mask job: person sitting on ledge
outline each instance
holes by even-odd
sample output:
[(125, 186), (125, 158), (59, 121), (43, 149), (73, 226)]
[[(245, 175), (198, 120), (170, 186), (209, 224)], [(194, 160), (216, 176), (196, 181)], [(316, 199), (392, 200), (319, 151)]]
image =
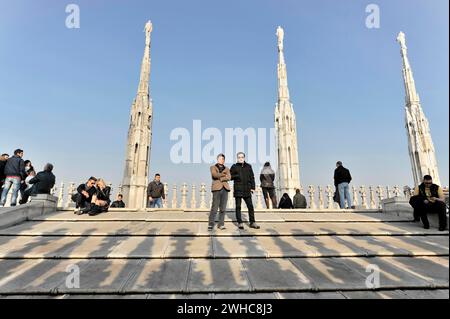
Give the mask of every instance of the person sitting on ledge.
[(81, 215), (90, 211), (91, 207), (91, 203), (93, 198), (93, 196), (96, 192), (95, 183), (96, 185), (97, 179), (94, 177), (90, 177), (88, 181), (84, 184), (79, 185), (76, 193), (72, 195), (71, 199), (76, 203), (76, 208), (73, 214)]
[(290, 197), (287, 193), (284, 193), (281, 198), (278, 207), (280, 209), (293, 209), (294, 207), (292, 201)]
[(414, 209), (414, 220), (417, 221), (422, 220), (425, 229), (429, 229), (430, 227), (427, 214), (434, 213), (438, 214), (439, 222), (439, 231), (445, 231), (447, 227), (446, 209), (445, 200), (442, 188), (438, 185), (434, 184), (430, 175), (425, 175), (421, 184), (415, 188), (414, 195), (410, 199), (409, 203)]
[(118, 194), (117, 197), (118, 198), (114, 201), (112, 203), (110, 207), (113, 208), (125, 208), (125, 203), (123, 201), (123, 196), (122, 194)]
[(110, 203), (110, 193), (111, 189), (108, 185), (107, 187), (104, 180), (100, 178), (100, 179), (97, 180), (97, 188), (96, 192), (93, 196), (90, 211), (87, 213), (91, 216), (106, 212), (108, 211)]
[(307, 202), (305, 197), (302, 193), (301, 195), (300, 189), (297, 188), (296, 190), (296, 194), (294, 196), (293, 201), (293, 205), (295, 209), (306, 209), (307, 207)]

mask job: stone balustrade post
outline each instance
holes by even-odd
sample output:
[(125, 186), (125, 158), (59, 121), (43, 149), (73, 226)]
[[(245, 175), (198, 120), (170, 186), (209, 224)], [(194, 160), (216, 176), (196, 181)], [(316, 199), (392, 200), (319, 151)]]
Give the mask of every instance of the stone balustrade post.
[(366, 209), (368, 209), (368, 207), (366, 199), (367, 198), (366, 189), (364, 185), (362, 185), (361, 187), (360, 185), (360, 189), (359, 191), (361, 198), (361, 206)]
[(177, 187), (175, 183), (172, 188), (173, 190), (172, 200), (172, 204), (171, 207), (173, 208), (177, 208)]
[(322, 186), (318, 186), (318, 190), (319, 194), (318, 195), (319, 205), (319, 209), (324, 209), (324, 201), (323, 192), (323, 188)]
[(382, 209), (382, 200), (384, 199), (383, 194), (383, 189), (380, 185), (378, 186), (377, 187), (377, 192), (376, 190), (378, 197), (378, 209)]
[(310, 200), (310, 204), (309, 208), (312, 209), (316, 209), (316, 205), (314, 196), (315, 192), (315, 189), (313, 185), (309, 185), (308, 187), (308, 191)]
[(168, 203), (169, 197), (169, 185), (168, 183), (164, 183), (164, 190), (165, 200), (165, 204), (163, 201), (163, 208), (167, 208), (169, 207)]
[(64, 204), (64, 182), (61, 182), (61, 184), (60, 189), (58, 195), (57, 207), (58, 207), (62, 208)]
[(333, 197), (334, 193), (331, 186), (329, 185), (326, 186), (327, 202), (327, 209), (333, 209), (334, 204)]
[(181, 207), (182, 209), (186, 209), (187, 207), (187, 195), (188, 191), (187, 187), (187, 183), (183, 183), (182, 185), (181, 196)]
[(200, 207), (201, 209), (205, 209), (207, 208), (206, 201), (206, 185), (205, 183), (201, 183), (200, 190)]
[(399, 186), (395, 185), (397, 186), (394, 186), (393, 191), (394, 197), (399, 197), (400, 195), (400, 191)]
[(261, 197), (262, 199), (262, 191), (261, 187), (257, 186), (255, 191), (256, 193), (256, 209), (262, 209), (263, 207)]
[(196, 195), (196, 186), (194, 183), (192, 186), (191, 197), (191, 201), (190, 205), (191, 209), (196, 209), (197, 204)]
[(373, 186), (369, 186), (370, 205), (371, 210), (376, 208), (375, 198), (375, 194)]

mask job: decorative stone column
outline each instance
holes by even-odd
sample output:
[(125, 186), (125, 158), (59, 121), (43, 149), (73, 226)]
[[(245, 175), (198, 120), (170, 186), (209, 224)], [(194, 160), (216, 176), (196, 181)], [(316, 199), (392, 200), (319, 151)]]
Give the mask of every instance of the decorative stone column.
[(196, 209), (197, 207), (196, 208), (197, 203), (196, 196), (196, 188), (195, 184), (192, 185), (191, 200), (191, 204), (190, 202), (191, 209)]
[(400, 197), (400, 191), (399, 186), (394, 186), (393, 193), (395, 198), (396, 197)]
[(391, 191), (389, 186), (386, 186), (386, 198), (390, 198), (391, 196)]
[(179, 206), (183, 209), (186, 209), (187, 207), (187, 192), (188, 194), (187, 184), (185, 183), (182, 184), (181, 197), (181, 206)]
[(72, 181), (69, 185), (67, 195), (67, 200), (65, 206), (66, 208), (73, 207), (75, 205), (72, 201), (72, 196), (75, 192), (76, 191), (75, 187), (75, 183), (73, 182)]
[(370, 207), (371, 209), (375, 209), (376, 207), (375, 199), (375, 195), (374, 190), (372, 186), (369, 186), (370, 203)]
[(261, 197), (262, 199), (262, 191), (261, 187), (257, 186), (256, 189), (256, 208), (258, 209), (262, 209), (263, 207)]
[(368, 207), (366, 199), (367, 198), (366, 189), (364, 185), (363, 185), (361, 186), (360, 187), (360, 192), (359, 190), (361, 197), (361, 205), (364, 209), (368, 209)]
[(310, 208), (312, 209), (316, 209), (315, 198), (314, 199), (315, 190), (314, 186), (310, 185), (308, 187), (308, 191), (310, 199)]
[(64, 204), (63, 205), (64, 199), (64, 182), (61, 182), (60, 190), (59, 191), (58, 196), (57, 207), (61, 207), (62, 208)]
[(384, 198), (383, 195), (383, 189), (380, 185), (378, 186), (377, 187), (377, 192), (376, 190), (378, 197), (378, 209), (382, 209), (382, 202)]
[(172, 189), (173, 189), (172, 203), (171, 207), (173, 208), (177, 208), (177, 188), (176, 184), (174, 184)]
[(322, 186), (318, 186), (318, 190), (319, 194), (318, 193), (319, 198), (318, 196), (319, 204), (319, 209), (324, 209), (324, 203), (323, 192), (323, 188)]
[(200, 190), (200, 207), (201, 209), (205, 209), (207, 208), (206, 201), (206, 187), (205, 183), (201, 183)]
[(359, 205), (358, 195), (357, 188), (354, 186), (352, 186), (353, 200), (353, 204), (355, 207)]
[(228, 194), (228, 203), (227, 207), (230, 208), (234, 208), (234, 202), (233, 189), (233, 185), (230, 185), (230, 192)]
[(334, 208), (334, 204), (333, 197), (334, 193), (331, 186), (329, 185), (326, 186), (327, 200), (327, 209), (332, 209)]
[(169, 192), (169, 185), (168, 183), (164, 183), (164, 187), (165, 201), (167, 203), (163, 203), (163, 207), (166, 208), (168, 208), (169, 204), (168, 206)]

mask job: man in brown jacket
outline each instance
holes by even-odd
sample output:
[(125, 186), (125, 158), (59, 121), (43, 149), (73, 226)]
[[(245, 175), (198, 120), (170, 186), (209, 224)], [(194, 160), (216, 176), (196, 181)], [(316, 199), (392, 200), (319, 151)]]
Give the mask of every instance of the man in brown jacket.
[(217, 157), (217, 163), (209, 168), (210, 169), (212, 180), (212, 184), (211, 189), (213, 198), (212, 203), (211, 212), (210, 210), (208, 229), (210, 232), (214, 228), (217, 211), (220, 207), (219, 222), (218, 229), (225, 230), (224, 221), (225, 215), (227, 202), (228, 198), (228, 193), (230, 190), (228, 183), (231, 179), (230, 170), (224, 165), (225, 161), (225, 155), (220, 153)]

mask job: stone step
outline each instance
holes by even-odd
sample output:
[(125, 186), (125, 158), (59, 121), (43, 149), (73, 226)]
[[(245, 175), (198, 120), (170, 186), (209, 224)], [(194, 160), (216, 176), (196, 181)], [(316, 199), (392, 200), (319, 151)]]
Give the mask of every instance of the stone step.
[[(82, 215), (76, 215), (71, 211), (59, 211), (52, 214), (37, 216), (31, 219), (35, 221), (79, 221), (86, 220), (99, 222), (108, 221), (152, 221), (197, 222), (208, 221), (209, 212), (110, 212), (96, 216)], [(255, 213), (258, 222), (358, 222), (376, 222), (411, 221), (413, 217), (399, 216), (384, 214), (379, 212), (375, 213), (354, 213), (342, 212), (324, 213), (296, 212), (284, 213), (280, 212), (274, 213), (267, 212), (263, 214)], [(227, 212), (225, 221), (236, 221), (235, 212)], [(246, 218), (248, 214), (244, 213), (242, 217)]]
[[(282, 258), (260, 259), (157, 259), (146, 260), (126, 259), (101, 260), (97, 259), (65, 260), (38, 259), (34, 260), (0, 260), (0, 294), (124, 294), (161, 293), (165, 294), (254, 293), (282, 293), (307, 292), (366, 291), (374, 289), (366, 283), (369, 273), (365, 271), (377, 266), (380, 271), (380, 284), (377, 289), (401, 290), (406, 289), (439, 289), (448, 290), (449, 286), (448, 274), (449, 270), (448, 257), (379, 257), (369, 258), (365, 257), (345, 258)], [(80, 281), (79, 288), (68, 285), (68, 270), (75, 266), (79, 267)]]
[(165, 222), (127, 221), (108, 221), (96, 222), (84, 220), (70, 222), (58, 221), (30, 221), (15, 226), (0, 230), (0, 236), (9, 235), (34, 236), (112, 236), (135, 235), (182, 236), (287, 236), (293, 235), (298, 236), (343, 235), (362, 236), (370, 235), (374, 236), (381, 235), (449, 235), (448, 231), (441, 232), (434, 228), (424, 230), (419, 223), (405, 222), (369, 222), (365, 223), (355, 222), (286, 222), (280, 223), (260, 222), (261, 229), (256, 230), (248, 227), (240, 231), (235, 224), (230, 222), (226, 223), (226, 230), (218, 230), (208, 231), (206, 221), (200, 222), (175, 222), (171, 223)]
[[(312, 292), (275, 292), (257, 293), (253, 292), (247, 293), (220, 293), (186, 294), (158, 294), (154, 293), (146, 294), (112, 294), (108, 295), (102, 294), (89, 295), (88, 299), (186, 299), (184, 300), (193, 299), (201, 300), (214, 299), (292, 299), (449, 299), (449, 289), (436, 289), (418, 290), (406, 289), (405, 290), (359, 291)], [(0, 299), (80, 299), (84, 299), (88, 297), (83, 294), (71, 294), (49, 295), (44, 294), (28, 295), (17, 295), (0, 295)]]
[(238, 237), (234, 236), (224, 237), (205, 236), (201, 237), (193, 236), (79, 236), (1, 236), (0, 241), (0, 258), (24, 258), (75, 258), (80, 259), (105, 258), (109, 259), (132, 258), (229, 258), (262, 258), (285, 257), (341, 257), (364, 256), (449, 256), (449, 236), (278, 236), (274, 237), (266, 236)]

